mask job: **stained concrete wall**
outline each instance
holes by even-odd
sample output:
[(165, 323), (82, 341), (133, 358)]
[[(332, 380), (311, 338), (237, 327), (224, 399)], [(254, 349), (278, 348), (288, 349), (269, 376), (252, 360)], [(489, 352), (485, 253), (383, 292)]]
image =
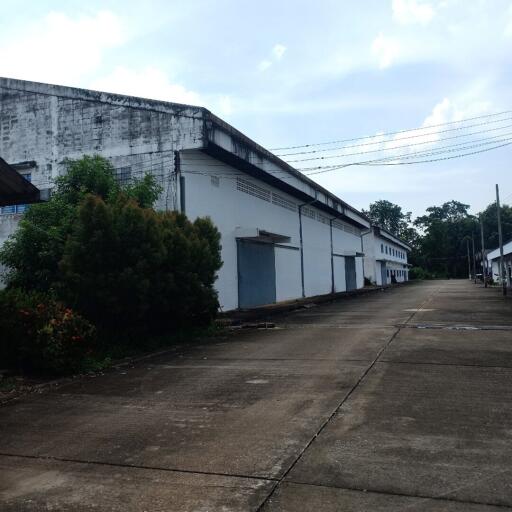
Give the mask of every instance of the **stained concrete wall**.
[(168, 188), (169, 182), (168, 177), (173, 168), (173, 151), (203, 146), (203, 109), (78, 89), (0, 78), (0, 155), (11, 164), (30, 161), (34, 164), (26, 169), (32, 174), (32, 182), (39, 188), (50, 188), (54, 179), (65, 171), (65, 160), (79, 158), (86, 154), (98, 154), (109, 159), (117, 170), (130, 170), (132, 177), (139, 177), (148, 172), (152, 173), (165, 188), (158, 206), (164, 207), (165, 200), (170, 201)]
[[(302, 293), (300, 265), (298, 205), (312, 200), (333, 210), (336, 215), (344, 215), (364, 224), (366, 220), (342, 201), (288, 167), (242, 134), (202, 108), (64, 87), (0, 78), (0, 155), (11, 164), (26, 162), (34, 184), (40, 188), (51, 187), (52, 181), (66, 170), (66, 159), (80, 158), (85, 154), (98, 154), (109, 159), (118, 172), (129, 172), (132, 179), (151, 172), (164, 189), (156, 207), (163, 209), (178, 209), (179, 190), (174, 171), (174, 151), (181, 151), (181, 166), (186, 182), (185, 194), (187, 214), (191, 217), (210, 216), (222, 234), (222, 256), (224, 264), (218, 275), (217, 287), (223, 309), (238, 307), (236, 245), (235, 230), (241, 227), (259, 227), (291, 237), (290, 243), (276, 249), (276, 289), (278, 301), (300, 297)], [(304, 284), (306, 296), (328, 293), (332, 290), (329, 216), (320, 208), (310, 205), (303, 209)], [(251, 164), (281, 179), (287, 173), (286, 180), (297, 193), (310, 197), (300, 199), (256, 179), (197, 150), (208, 148), (212, 143)], [(333, 233), (333, 247), (336, 254), (354, 253), (361, 250), (360, 231), (349, 223), (338, 221)], [(268, 191), (270, 202), (240, 191), (237, 187), (239, 177)], [(0, 244), (16, 227), (20, 216), (0, 215)], [(335, 271), (335, 291), (345, 290), (344, 268), (339, 257)], [(362, 261), (356, 258), (357, 286), (363, 287)], [(214, 179), (208, 174), (213, 168), (216, 172)]]

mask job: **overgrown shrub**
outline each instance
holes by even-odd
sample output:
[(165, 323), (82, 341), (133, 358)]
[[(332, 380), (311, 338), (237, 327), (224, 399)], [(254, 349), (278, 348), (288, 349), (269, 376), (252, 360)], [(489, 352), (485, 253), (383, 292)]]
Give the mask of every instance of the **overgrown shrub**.
[(99, 325), (112, 331), (139, 331), (155, 333), (169, 332), (183, 326), (210, 323), (218, 308), (217, 295), (213, 287), (217, 271), (220, 267), (220, 236), (209, 220), (199, 219), (192, 223), (184, 215), (174, 212), (158, 212), (140, 207), (134, 200), (121, 194), (114, 203), (108, 203), (96, 196), (90, 195), (81, 204), (72, 232), (66, 244), (61, 264), (61, 279), (57, 289), (65, 301)]
[(68, 172), (56, 180), (56, 186), (48, 203), (34, 205), (29, 209), (16, 232), (0, 250), (0, 261), (7, 269), (6, 279), (8, 287), (49, 293), (94, 323), (97, 328), (119, 338), (138, 333), (142, 348), (147, 334), (171, 333), (182, 327), (206, 325), (211, 321), (218, 308), (217, 295), (213, 285), (222, 262), (220, 256), (220, 235), (209, 219), (188, 220), (185, 215), (175, 212), (157, 212), (151, 208), (162, 190), (150, 175), (124, 188), (116, 183), (114, 169), (108, 161), (98, 156), (68, 162)]
[(27, 371), (54, 374), (67, 374), (85, 369), (93, 349), (95, 340), (95, 327), (75, 312), (45, 294), (34, 292), (25, 292), (18, 289), (0, 291), (0, 359), (7, 367)]

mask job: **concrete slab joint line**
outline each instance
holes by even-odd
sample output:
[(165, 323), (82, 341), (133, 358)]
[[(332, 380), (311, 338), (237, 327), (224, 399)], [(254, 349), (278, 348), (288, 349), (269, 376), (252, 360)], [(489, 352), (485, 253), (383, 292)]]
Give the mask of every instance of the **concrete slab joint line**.
[[(377, 355), (365, 370), (361, 376), (344, 397), (332, 413), (309, 441), (279, 480), (276, 483), (274, 487), (268, 496), (261, 504), (257, 511), (260, 512), (276, 491), (280, 484), (285, 480), (288, 475), (297, 464), (307, 450), (336, 415), (344, 404), (361, 384), (385, 351), (390, 345), (399, 333), (402, 327), (398, 327), (384, 346), (379, 351)], [(437, 287), (426, 300), (416, 309), (412, 312), (404, 323), (404, 325), (407, 325), (417, 313), (418, 311), (423, 309), (425, 306), (439, 290)]]
[(463, 325), (512, 327), (512, 302), (499, 300), (499, 290), (480, 291), (462, 280), (429, 282), (346, 301), (329, 303), (282, 316), (273, 329), (229, 331), (96, 375), (76, 378), (38, 394), (27, 395), (0, 407), (0, 511), (5, 512), (29, 512), (37, 510), (108, 510), (112, 512), (218, 510), (264, 512), (340, 511), (493, 512), (512, 509), (512, 432), (512, 344), (509, 330), (457, 329), (416, 329), (414, 325), (459, 326)]

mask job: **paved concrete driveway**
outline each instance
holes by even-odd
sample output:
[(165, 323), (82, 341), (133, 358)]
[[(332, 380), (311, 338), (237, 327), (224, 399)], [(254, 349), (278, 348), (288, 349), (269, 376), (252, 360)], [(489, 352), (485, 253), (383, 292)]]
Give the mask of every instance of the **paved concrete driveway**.
[(80, 510), (139, 511), (370, 511), (477, 511), (512, 510), (512, 300), (500, 297), (499, 290), (483, 289), (465, 281), (437, 281), (401, 287), (296, 312), (282, 318), (275, 329), (241, 332), (194, 346), (101, 376), (86, 378), (41, 395), (28, 397), (0, 408), (0, 511)]

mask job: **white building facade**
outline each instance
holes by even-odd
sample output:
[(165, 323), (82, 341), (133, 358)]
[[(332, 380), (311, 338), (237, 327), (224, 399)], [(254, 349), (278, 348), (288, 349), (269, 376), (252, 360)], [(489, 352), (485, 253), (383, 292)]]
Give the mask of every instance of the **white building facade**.
[(364, 253), (364, 274), (372, 283), (381, 286), (385, 286), (389, 284), (408, 281), (409, 277), (409, 271), (408, 254), (411, 250), (410, 246), (386, 230), (377, 226), (372, 226), (370, 230), (364, 232), (362, 236)]
[[(488, 268), (490, 275), (494, 281), (501, 284), (502, 282), (502, 272), (500, 272), (500, 251), (499, 247), (487, 253)], [(512, 287), (512, 240), (503, 245), (503, 262), (505, 270), (506, 282), (507, 287)]]
[[(65, 159), (77, 159), (86, 154), (98, 154), (110, 160), (121, 182), (152, 174), (164, 189), (156, 205), (158, 209), (181, 210), (191, 219), (201, 216), (209, 216), (222, 234), (222, 266), (216, 282), (221, 308), (227, 310), (362, 288), (364, 283), (361, 233), (369, 228), (369, 221), (365, 216), (203, 108), (58, 86), (0, 78), (0, 155), (41, 189), (51, 188), (53, 179), (65, 171)], [(0, 244), (14, 231), (23, 212), (22, 208), (0, 210)]]

